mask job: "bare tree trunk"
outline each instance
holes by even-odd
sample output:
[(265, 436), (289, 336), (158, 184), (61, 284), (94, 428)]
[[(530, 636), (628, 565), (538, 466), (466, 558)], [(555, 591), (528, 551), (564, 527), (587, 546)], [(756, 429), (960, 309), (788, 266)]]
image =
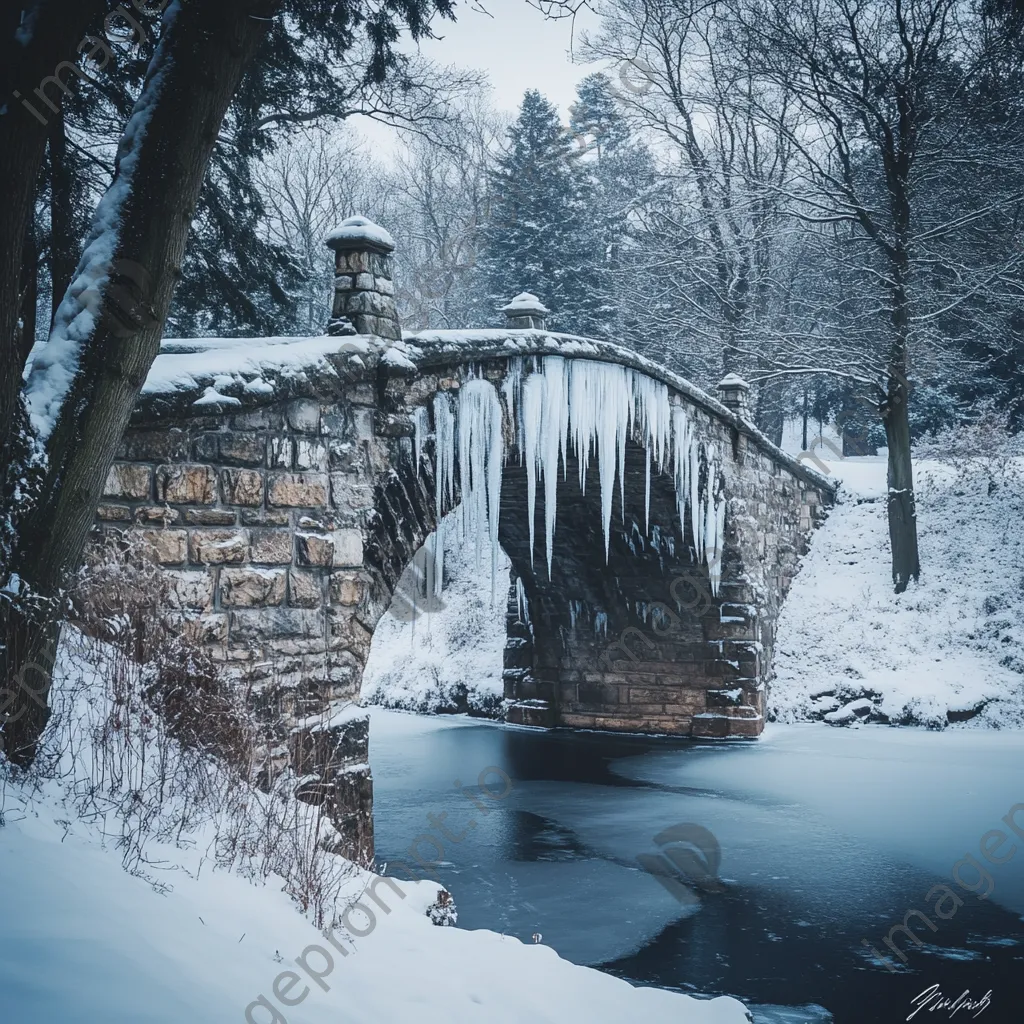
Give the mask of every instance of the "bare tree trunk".
[[(19, 763), (30, 762), (47, 715), (48, 655), (56, 634), (47, 601), (55, 599), (78, 564), (111, 461), (154, 358), (180, 269), (192, 218), (221, 123), (243, 75), (262, 42), (274, 3), (254, 0), (229, 0), (184, 6), (164, 20), (161, 39), (119, 151), (114, 181), (101, 204), (79, 270), (90, 267), (90, 245), (109, 225), (112, 212), (119, 213), (107, 273), (95, 276), (100, 305), (95, 328), (82, 344), (79, 366), (47, 442), (48, 463), (36, 514), (18, 539), (13, 568), (41, 601), (12, 607), (6, 633), (13, 641), (0, 651), (0, 678), (16, 690), (9, 702), (4, 737), (9, 757)], [(68, 321), (90, 299), (66, 295)], [(36, 685), (25, 685), (26, 668), (34, 666)]]
[(802, 446), (801, 451), (807, 451), (808, 437), (807, 431), (808, 425), (808, 390), (805, 382), (803, 389), (802, 426)]
[(916, 506), (913, 482), (909, 423), (905, 384), (891, 380), (886, 409), (883, 416), (888, 446), (888, 519), (892, 558), (892, 576), (897, 594), (903, 592), (911, 580), (917, 580), (920, 573), (916, 519)]
[(888, 466), (887, 473), (888, 495), (887, 507), (892, 563), (892, 577), (897, 594), (905, 591), (910, 581), (918, 579), (920, 573), (908, 406), (909, 388), (906, 376), (907, 364), (907, 342), (909, 331), (909, 303), (906, 286), (909, 268), (905, 250), (900, 249), (894, 261), (895, 281), (893, 292), (893, 323), (894, 335), (887, 382), (887, 393), (880, 410), (886, 432), (888, 449)]

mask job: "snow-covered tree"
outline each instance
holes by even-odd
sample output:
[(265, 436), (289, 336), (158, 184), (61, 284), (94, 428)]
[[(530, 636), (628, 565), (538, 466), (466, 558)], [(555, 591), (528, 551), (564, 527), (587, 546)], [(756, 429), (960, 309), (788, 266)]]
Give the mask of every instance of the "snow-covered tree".
[[(376, 84), (401, 71), (404, 59), (393, 47), (404, 25), (416, 39), (428, 33), (432, 15), (452, 13), (450, 0), (401, 0), (384, 8), (354, 0), (327, 5), (291, 0), (221, 0), (217, 4), (160, 0), (132, 5), (149, 19), (130, 42), (131, 59), (143, 62), (144, 76), (121, 120), (112, 176), (96, 206), (72, 279), (52, 319), (49, 335), (26, 366), (32, 341), (23, 319), (26, 272), (36, 270), (33, 223), (51, 125), (47, 114), (61, 111), (67, 95), (96, 81), (101, 92), (121, 71), (105, 39), (108, 3), (71, 0), (36, 0), (3, 7), (0, 17), (0, 76), (7, 101), (0, 110), (0, 426), (0, 461), (4, 474), (0, 496), (0, 671), (4, 745), (12, 759), (30, 761), (47, 715), (48, 682), (59, 626), (61, 589), (78, 562), (113, 455), (156, 353), (184, 261), (189, 232), (215, 148), (226, 125), (239, 152), (260, 153), (265, 125), (321, 117), (353, 83), (344, 65), (360, 39), (366, 41), (363, 80)], [(97, 44), (89, 48), (78, 45), (87, 36)]]
[(591, 335), (600, 322), (599, 296), (602, 290), (593, 283), (603, 261), (595, 260), (579, 164), (579, 153), (553, 107), (538, 91), (526, 92), (518, 118), (509, 129), (507, 148), (498, 158), (489, 183), (489, 199), (481, 235), (481, 253), (478, 263), (492, 308), (496, 310), (524, 289), (539, 296), (552, 312), (552, 324), (560, 330)]
[[(792, 147), (784, 136), (755, 116), (752, 101), (775, 104), (785, 118), (785, 99), (756, 78), (729, 32), (727, 5), (658, 0), (612, 0), (602, 7), (602, 29), (587, 41), (588, 55), (638, 69), (639, 84), (618, 93), (632, 120), (656, 141), (662, 160), (663, 191), (645, 216), (648, 288), (651, 318), (671, 332), (675, 351), (666, 352), (667, 359), (712, 388), (726, 371), (749, 376), (771, 344), (787, 300), (790, 281), (784, 266), (787, 240), (782, 224), (780, 192), (790, 179)], [(771, 394), (758, 390), (758, 423), (771, 434), (781, 439), (781, 414)]]
[(920, 574), (911, 452), (911, 374), (921, 383), (956, 366), (954, 333), (980, 329), (989, 317), (979, 315), (1019, 296), (1024, 256), (1015, 238), (1021, 207), (1019, 157), (1024, 139), (1020, 114), (991, 92), (991, 84), (1020, 61), (1020, 54), (988, 24), (984, 11), (949, 0), (911, 0), (898, 7), (886, 2), (822, 5), (813, 0), (774, 0), (738, 8), (739, 29), (756, 72), (784, 93), (800, 118), (788, 123), (761, 104), (757, 113), (792, 146), (800, 178), (789, 191), (791, 212), (805, 225), (810, 280), (830, 273), (842, 290), (804, 289), (805, 317), (815, 330), (791, 330), (777, 355), (784, 362), (787, 352), (797, 367), (838, 369), (863, 387), (863, 400), (874, 403), (884, 427), (889, 457), (888, 506), (893, 581), (898, 592)]

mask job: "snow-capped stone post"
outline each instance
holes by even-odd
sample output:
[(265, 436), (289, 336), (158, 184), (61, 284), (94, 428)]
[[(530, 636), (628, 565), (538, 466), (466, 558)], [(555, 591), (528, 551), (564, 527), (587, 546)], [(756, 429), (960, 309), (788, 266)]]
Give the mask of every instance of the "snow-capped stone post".
[(746, 422), (751, 420), (751, 414), (749, 398), (750, 385), (735, 373), (730, 373), (718, 383), (718, 395), (720, 402)]
[(328, 334), (348, 334), (346, 321), (351, 324), (357, 334), (370, 335), (392, 340), (401, 340), (401, 334), (394, 294), (392, 254), (396, 245), (389, 232), (364, 217), (354, 216), (346, 219), (326, 237), (325, 244), (336, 253), (334, 301)]
[(507, 316), (507, 328), (516, 330), (527, 329), (546, 330), (545, 318), (549, 311), (534, 294), (523, 292), (514, 297), (502, 310)]

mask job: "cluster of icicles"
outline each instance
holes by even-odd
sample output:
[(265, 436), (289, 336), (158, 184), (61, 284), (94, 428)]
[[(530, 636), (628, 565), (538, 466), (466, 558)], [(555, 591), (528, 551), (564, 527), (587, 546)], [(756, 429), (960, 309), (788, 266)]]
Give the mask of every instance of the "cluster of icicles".
[[(636, 435), (646, 450), (645, 527), (650, 534), (650, 499), (652, 460), (660, 472), (670, 467), (674, 478), (681, 529), (685, 535), (687, 507), (698, 559), (707, 563), (712, 591), (717, 594), (720, 580), (725, 504), (719, 493), (720, 472), (714, 450), (705, 444), (706, 478), (701, 487), (700, 447), (685, 407), (671, 404), (667, 386), (625, 366), (588, 360), (546, 356), (534, 358), (535, 370), (524, 375), (521, 359), (514, 361), (502, 388), (519, 455), (527, 470), (530, 549), (533, 558), (535, 510), (538, 482), (544, 489), (546, 563), (550, 580), (556, 523), (559, 462), (565, 480), (569, 445), (579, 461), (579, 485), (585, 493), (587, 467), (592, 456), (598, 461), (605, 555), (607, 563), (616, 477), (623, 516), (625, 509), (625, 456), (627, 439)], [(502, 469), (507, 454), (503, 436), (503, 408), (496, 388), (488, 381), (477, 377), (463, 384), (455, 401), (445, 391), (435, 395), (433, 404), (436, 452), (436, 522), (441, 523), (443, 509), (454, 501), (456, 456), (463, 499), (458, 510), (460, 535), (474, 538), (478, 564), (487, 538), (491, 548), (492, 596), (498, 561), (498, 525)], [(443, 582), (443, 546), (434, 534), (428, 566), (428, 589), (439, 597)], [(425, 411), (420, 409), (415, 422), (415, 450), (417, 466), (427, 425)]]

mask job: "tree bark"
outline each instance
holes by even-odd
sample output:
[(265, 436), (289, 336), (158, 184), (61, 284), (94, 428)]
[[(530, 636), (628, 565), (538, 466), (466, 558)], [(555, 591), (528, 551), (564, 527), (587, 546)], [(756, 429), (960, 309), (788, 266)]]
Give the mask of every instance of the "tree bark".
[(892, 560), (892, 576), (897, 594), (905, 591), (910, 581), (918, 579), (920, 572), (916, 518), (916, 504), (914, 491), (906, 385), (897, 379), (891, 378), (883, 415), (888, 447), (888, 521)]
[(892, 564), (892, 578), (897, 594), (905, 591), (910, 581), (918, 579), (920, 572), (908, 405), (909, 385), (906, 375), (910, 319), (908, 288), (909, 264), (905, 247), (901, 245), (897, 250), (893, 262), (894, 279), (892, 295), (893, 338), (889, 364), (886, 396), (879, 408), (886, 432), (888, 449), (887, 470), (887, 508)]
[[(98, 0), (38, 0), (35, 4), (9, 5), (0, 16), (0, 81), (6, 112), (0, 119), (0, 316), (0, 465), (8, 466), (12, 457), (11, 438), (15, 425), (24, 360), (22, 356), (23, 334), (19, 327), (21, 308), (22, 264), (27, 232), (33, 219), (37, 184), (47, 141), (49, 108), (40, 103), (35, 93), (45, 78), (53, 74), (62, 61), (74, 60), (90, 20), (103, 9)], [(21, 11), (34, 16), (31, 33), (21, 26)], [(63, 94), (51, 85), (46, 92), (58, 105)]]
[[(13, 565), (22, 579), (40, 599), (37, 606), (15, 606), (6, 632), (15, 641), (0, 651), (0, 667), (4, 681), (24, 679), (26, 668), (35, 664), (46, 672), (47, 654), (56, 633), (48, 606), (77, 567), (115, 451), (159, 347), (162, 330), (180, 270), (194, 210), (223, 118), (246, 70), (258, 51), (276, 5), (270, 0), (223, 0), (217, 3), (183, 4), (170, 9), (135, 112), (120, 146), (114, 180), (99, 210), (79, 270), (89, 267), (91, 241), (109, 227), (111, 207), (102, 205), (120, 195), (107, 273), (97, 277), (92, 297), (66, 295), (71, 316), (99, 293), (99, 311), (92, 333), (83, 344), (79, 365), (47, 443), (47, 466), (36, 513), (19, 538)], [(30, 763), (47, 716), (48, 674), (31, 691), (23, 682), (14, 688), (3, 733), (9, 758), (19, 763)]]
[(50, 222), (51, 226), (50, 257), (50, 271), (52, 294), (51, 321), (71, 282), (77, 259), (78, 241), (74, 236), (72, 201), (72, 182), (68, 159), (64, 117), (62, 110), (52, 116), (49, 139), (50, 172)]

